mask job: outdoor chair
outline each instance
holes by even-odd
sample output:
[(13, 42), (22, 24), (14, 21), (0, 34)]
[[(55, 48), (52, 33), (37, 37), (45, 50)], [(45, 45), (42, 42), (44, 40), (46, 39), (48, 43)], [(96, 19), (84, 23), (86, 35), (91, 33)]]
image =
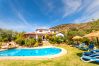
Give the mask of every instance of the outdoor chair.
[(89, 52), (84, 52), (81, 58), (82, 61), (87, 62), (98, 62), (99, 64), (99, 50), (93, 50)]

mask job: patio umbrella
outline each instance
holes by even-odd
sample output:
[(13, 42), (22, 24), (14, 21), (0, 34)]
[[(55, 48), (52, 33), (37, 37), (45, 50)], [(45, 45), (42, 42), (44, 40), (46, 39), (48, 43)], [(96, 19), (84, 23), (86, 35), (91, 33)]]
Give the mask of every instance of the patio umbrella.
[(82, 37), (99, 37), (99, 31), (95, 31), (97, 32), (94, 32), (87, 34), (84, 36)]
[(71, 39), (76, 40), (78, 40), (84, 38), (80, 36), (75, 36)]
[(80, 40), (84, 37), (78, 36), (74, 36), (72, 39), (77, 41), (77, 44), (79, 44), (79, 40)]
[(56, 34), (57, 38), (59, 36), (64, 37), (64, 34), (60, 33)]
[(86, 37), (91, 39), (96, 38), (98, 43), (99, 33), (99, 31), (95, 31), (97, 32), (94, 32), (87, 34), (84, 36), (82, 37)]

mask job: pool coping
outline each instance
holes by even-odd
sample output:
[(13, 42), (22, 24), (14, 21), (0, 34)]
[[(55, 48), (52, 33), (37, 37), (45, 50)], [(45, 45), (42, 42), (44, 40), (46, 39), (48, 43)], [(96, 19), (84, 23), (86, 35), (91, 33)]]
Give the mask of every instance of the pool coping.
[[(46, 60), (56, 58), (64, 55), (67, 54), (67, 50), (66, 50), (63, 48), (52, 46), (42, 46), (44, 47), (40, 47), (28, 48), (21, 48), (24, 49), (31, 49), (44, 48), (48, 48), (53, 47), (58, 48), (62, 50), (60, 53), (53, 55), (41, 56), (4, 56), (6, 57), (2, 56), (1, 55), (0, 60)], [(20, 48), (15, 48), (18, 49)]]

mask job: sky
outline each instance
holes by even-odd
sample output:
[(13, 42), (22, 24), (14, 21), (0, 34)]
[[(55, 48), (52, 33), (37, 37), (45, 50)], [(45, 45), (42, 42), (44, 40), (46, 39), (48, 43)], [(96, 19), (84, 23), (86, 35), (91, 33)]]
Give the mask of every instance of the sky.
[(0, 28), (6, 29), (10, 29), (16, 31), (21, 31), (32, 32), (36, 30), (34, 29), (43, 28), (49, 28), (57, 25), (64, 24), (77, 23), (81, 23), (91, 21), (94, 19), (94, 20), (99, 19), (99, 0), (0, 0)]

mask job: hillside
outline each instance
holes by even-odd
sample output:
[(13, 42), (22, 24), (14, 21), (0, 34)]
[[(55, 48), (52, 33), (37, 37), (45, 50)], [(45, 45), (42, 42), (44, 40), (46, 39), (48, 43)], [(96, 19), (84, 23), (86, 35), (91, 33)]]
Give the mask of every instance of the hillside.
[(61, 32), (62, 31), (63, 32), (68, 30), (72, 30), (75, 31), (73, 30), (79, 31), (77, 30), (90, 32), (94, 30), (95, 31), (99, 30), (99, 20), (96, 20), (96, 21), (84, 23), (76, 24), (64, 24), (53, 27), (50, 29), (55, 29)]

